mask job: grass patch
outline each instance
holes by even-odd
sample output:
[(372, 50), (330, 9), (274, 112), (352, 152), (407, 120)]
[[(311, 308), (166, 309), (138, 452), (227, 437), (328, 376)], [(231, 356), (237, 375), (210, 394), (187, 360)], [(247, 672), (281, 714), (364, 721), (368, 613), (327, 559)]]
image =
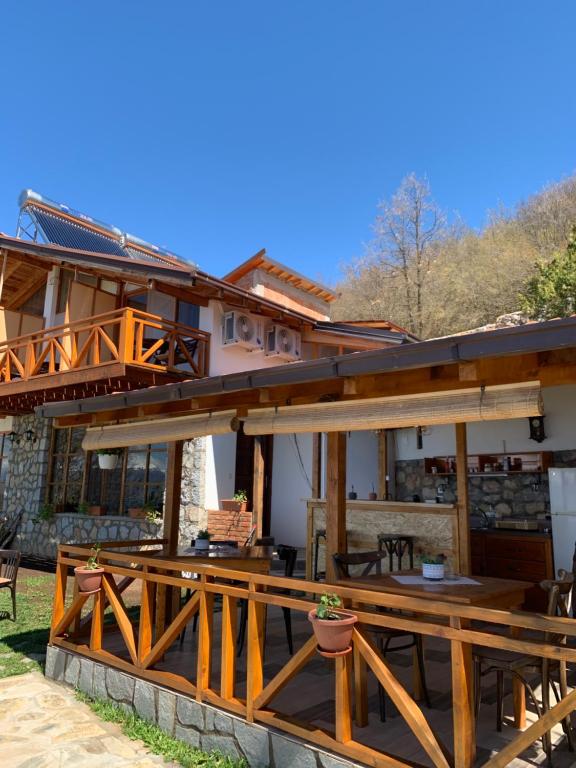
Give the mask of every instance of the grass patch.
[(185, 768), (247, 768), (246, 762), (223, 755), (217, 752), (205, 753), (182, 742), (168, 735), (157, 726), (147, 722), (135, 714), (126, 712), (118, 706), (108, 701), (93, 699), (80, 691), (76, 691), (77, 698), (88, 705), (103, 720), (118, 724), (125, 735), (134, 740), (140, 740), (152, 753), (163, 756), (167, 760), (176, 762)]
[(51, 616), (53, 575), (19, 578), (17, 592), (17, 622), (11, 621), (11, 601), (9, 589), (0, 590), (0, 678), (21, 674), (43, 668)]

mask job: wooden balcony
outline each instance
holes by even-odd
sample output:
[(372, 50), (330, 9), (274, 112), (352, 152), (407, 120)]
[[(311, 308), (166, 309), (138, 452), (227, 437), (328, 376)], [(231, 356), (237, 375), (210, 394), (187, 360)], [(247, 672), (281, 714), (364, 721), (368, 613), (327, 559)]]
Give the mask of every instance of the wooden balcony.
[(37, 405), (54, 400), (74, 399), (206, 376), (208, 372), (210, 334), (132, 308), (124, 308), (0, 342), (0, 413), (30, 412)]

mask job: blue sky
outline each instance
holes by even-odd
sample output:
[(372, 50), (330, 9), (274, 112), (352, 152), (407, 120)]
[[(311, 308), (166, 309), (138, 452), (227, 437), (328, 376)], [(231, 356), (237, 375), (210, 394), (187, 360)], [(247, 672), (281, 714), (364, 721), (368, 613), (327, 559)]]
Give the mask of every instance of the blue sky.
[(18, 192), (26, 186), (179, 253), (219, 276), (264, 246), (271, 257), (332, 284), (338, 277), (338, 265), (362, 253), (379, 200), (390, 196), (407, 173), (427, 174), (437, 202), (475, 227), (481, 226), (490, 207), (510, 206), (576, 169), (576, 114), (573, 44), (576, 8), (572, 2), (365, 0), (261, 0), (57, 2), (2, 3), (2, 54), (0, 62), (0, 232), (15, 233)]

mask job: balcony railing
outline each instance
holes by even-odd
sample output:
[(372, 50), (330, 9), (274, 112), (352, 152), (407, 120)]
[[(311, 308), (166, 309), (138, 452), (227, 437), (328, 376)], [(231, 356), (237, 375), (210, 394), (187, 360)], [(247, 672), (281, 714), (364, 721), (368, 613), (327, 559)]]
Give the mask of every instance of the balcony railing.
[(210, 334), (139, 310), (124, 308), (0, 342), (0, 383), (27, 380), (40, 376), (64, 373), (70, 371), (117, 363), (158, 371), (164, 371), (189, 377), (202, 377), (208, 374)]

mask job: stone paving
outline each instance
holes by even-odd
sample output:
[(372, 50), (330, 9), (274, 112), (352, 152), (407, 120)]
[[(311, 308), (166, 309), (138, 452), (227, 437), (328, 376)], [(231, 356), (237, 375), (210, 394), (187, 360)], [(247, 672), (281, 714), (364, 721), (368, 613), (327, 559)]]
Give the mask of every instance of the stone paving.
[(0, 680), (0, 765), (4, 768), (83, 768), (101, 767), (104, 761), (106, 768), (154, 768), (158, 766), (173, 768), (174, 763), (167, 763), (159, 756), (153, 755), (139, 742), (133, 741), (123, 734), (117, 725), (103, 721), (84, 704), (78, 701), (70, 689), (46, 679), (38, 672)]

